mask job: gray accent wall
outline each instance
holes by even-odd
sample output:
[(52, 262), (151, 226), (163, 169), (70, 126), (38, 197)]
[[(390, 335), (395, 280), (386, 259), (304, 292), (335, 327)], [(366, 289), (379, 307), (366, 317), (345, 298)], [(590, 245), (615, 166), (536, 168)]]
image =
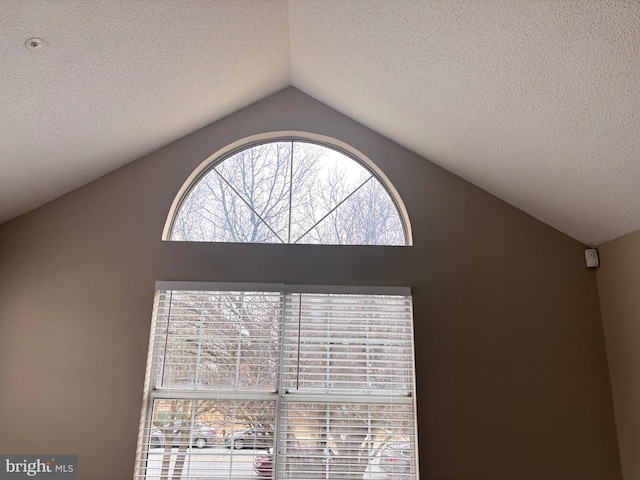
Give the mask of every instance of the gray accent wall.
[[(290, 87), (39, 208), (0, 226), (0, 453), (77, 453), (82, 480), (132, 478), (155, 281), (203, 281), (410, 286), (414, 296), (420, 462), (421, 478), (449, 480), (588, 479), (616, 480), (622, 477), (595, 272), (584, 267), (585, 246)], [(386, 174), (403, 199), (413, 225), (413, 247), (215, 244), (162, 242), (161, 235), (173, 199), (191, 172), (213, 153), (250, 135), (287, 130), (305, 131), (342, 140), (365, 154)]]
[(636, 232), (607, 243), (599, 247), (601, 265), (598, 269), (597, 276), (603, 321), (608, 354), (623, 473), (626, 480), (640, 480), (640, 232)]

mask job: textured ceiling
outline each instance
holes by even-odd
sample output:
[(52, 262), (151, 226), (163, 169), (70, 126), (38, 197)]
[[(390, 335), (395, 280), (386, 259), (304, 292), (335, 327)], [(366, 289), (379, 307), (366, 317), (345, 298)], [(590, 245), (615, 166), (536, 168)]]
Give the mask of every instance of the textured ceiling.
[[(32, 209), (289, 85), (289, 40), (286, 1), (266, 1), (246, 2), (242, 1), (82, 0), (2, 0), (0, 8), (0, 222)], [(42, 37), (45, 46), (36, 51), (26, 50), (25, 41), (31, 37)]]
[[(640, 228), (640, 3), (619, 0), (557, 1), (336, 0), (244, 1), (60, 1), (6, 0), (0, 8), (0, 223), (31, 209), (286, 86), (294, 86), (569, 235), (588, 244), (597, 245)], [(44, 38), (44, 48), (28, 52), (23, 43), (31, 36)]]

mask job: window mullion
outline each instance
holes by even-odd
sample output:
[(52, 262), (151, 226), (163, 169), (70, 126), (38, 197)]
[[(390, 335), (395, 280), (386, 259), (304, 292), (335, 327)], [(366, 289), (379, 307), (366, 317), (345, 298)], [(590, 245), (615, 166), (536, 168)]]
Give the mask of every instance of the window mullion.
[(173, 291), (171, 291), (169, 297), (169, 303), (168, 310), (166, 318), (166, 322), (165, 329), (166, 327), (165, 336), (165, 341), (162, 360), (161, 361), (161, 366), (160, 385), (164, 385), (164, 378), (166, 361), (168, 341), (169, 337), (171, 315), (173, 299)]
[(289, 193), (289, 197), (288, 220), (288, 234), (287, 243), (291, 243), (291, 228), (292, 212), (293, 178), (293, 167), (294, 147), (294, 143), (295, 142), (291, 141), (290, 167), (290, 174)]
[(287, 319), (287, 297), (294, 294), (288, 294), (282, 291), (280, 295), (280, 315), (281, 321), (280, 328), (278, 368), (277, 379), (278, 393), (275, 405), (274, 438), (274, 448), (272, 456), (272, 479), (279, 479), (281, 444), (282, 420), (284, 415), (283, 400), (283, 394), (285, 390), (283, 384), (285, 376), (283, 371), (284, 367), (285, 344), (285, 335)]

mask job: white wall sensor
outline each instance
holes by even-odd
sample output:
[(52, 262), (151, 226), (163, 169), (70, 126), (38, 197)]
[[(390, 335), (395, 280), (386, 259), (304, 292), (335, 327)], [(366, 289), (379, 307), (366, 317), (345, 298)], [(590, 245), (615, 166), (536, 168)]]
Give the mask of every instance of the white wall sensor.
[(600, 263), (599, 262), (599, 257), (597, 249), (586, 249), (585, 252), (585, 256), (586, 266), (590, 268), (592, 268), (599, 267)]

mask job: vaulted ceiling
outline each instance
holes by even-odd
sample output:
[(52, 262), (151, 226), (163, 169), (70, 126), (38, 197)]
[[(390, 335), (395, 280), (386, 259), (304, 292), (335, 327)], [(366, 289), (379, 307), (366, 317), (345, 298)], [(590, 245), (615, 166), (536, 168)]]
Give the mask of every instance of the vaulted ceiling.
[[(562, 0), (541, 2), (528, 0), (188, 0), (57, 0), (5, 0), (0, 6), (0, 222), (7, 221), (281, 89), (291, 85), (578, 240), (594, 246), (640, 228), (640, 2), (616, 0)], [(32, 37), (43, 39), (40, 48), (31, 49), (25, 42)]]

